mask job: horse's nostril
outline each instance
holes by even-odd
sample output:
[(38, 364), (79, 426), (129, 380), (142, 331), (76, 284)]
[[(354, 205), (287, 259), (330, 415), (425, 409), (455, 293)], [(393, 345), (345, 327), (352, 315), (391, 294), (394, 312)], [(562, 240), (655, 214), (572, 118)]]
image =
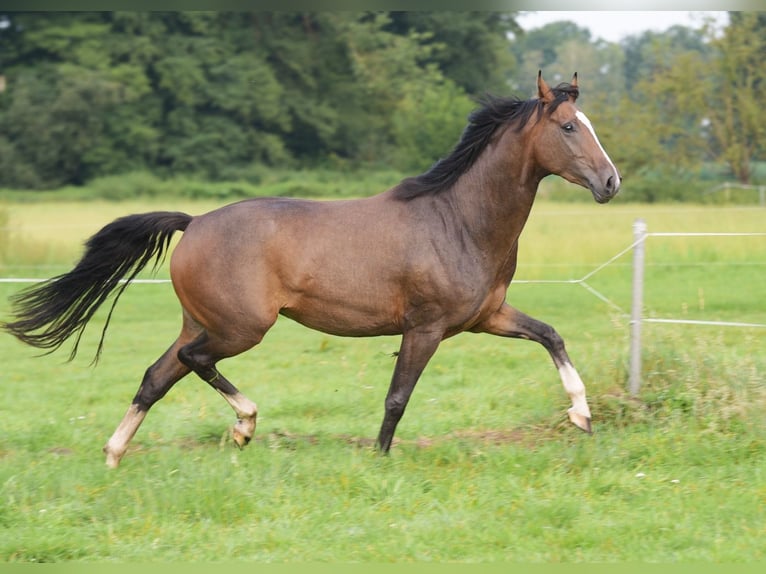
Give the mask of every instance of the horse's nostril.
[(610, 192), (614, 190), (615, 186), (614, 185), (614, 177), (610, 176), (607, 181), (606, 184), (606, 190)]

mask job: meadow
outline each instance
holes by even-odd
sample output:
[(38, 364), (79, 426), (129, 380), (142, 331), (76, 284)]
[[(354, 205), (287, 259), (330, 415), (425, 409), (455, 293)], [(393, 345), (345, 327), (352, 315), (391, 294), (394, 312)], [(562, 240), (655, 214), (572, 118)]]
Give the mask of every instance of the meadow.
[[(7, 335), (0, 336), (0, 363), (3, 367), (0, 409), (0, 560), (11, 562), (257, 561), (262, 562), (753, 562), (766, 560), (766, 356), (766, 329), (654, 324), (644, 325), (643, 385), (637, 398), (627, 394), (630, 291), (630, 252), (587, 279), (608, 303), (577, 284), (534, 282), (580, 279), (632, 243), (632, 221), (643, 217), (651, 231), (766, 231), (762, 207), (557, 203), (544, 198), (535, 206), (522, 238), (517, 279), (508, 292), (511, 304), (557, 327), (587, 386), (595, 433), (589, 437), (566, 422), (568, 400), (546, 351), (533, 343), (466, 334), (444, 342), (422, 377), (398, 429), (390, 457), (373, 451), (399, 338), (347, 339), (321, 335), (282, 318), (257, 349), (221, 363), (221, 370), (260, 406), (254, 442), (240, 452), (227, 435), (234, 413), (208, 386), (192, 376), (183, 380), (150, 412), (118, 470), (107, 470), (100, 449), (126, 410), (147, 366), (171, 343), (179, 330), (179, 306), (168, 283), (134, 285), (126, 291), (115, 312), (99, 365), (90, 366), (105, 312), (100, 312), (84, 337), (79, 357), (67, 364), (68, 348), (45, 358)], [(645, 305), (648, 316), (766, 323), (766, 237), (690, 238), (649, 238)], [(172, 208), (200, 214), (221, 203), (215, 199), (154, 198), (118, 202), (59, 200), (32, 203), (8, 200), (0, 208), (0, 277), (45, 277), (66, 271), (77, 258), (83, 241), (108, 221), (127, 213)], [(0, 318), (8, 318), (8, 297), (24, 285), (0, 282)]]

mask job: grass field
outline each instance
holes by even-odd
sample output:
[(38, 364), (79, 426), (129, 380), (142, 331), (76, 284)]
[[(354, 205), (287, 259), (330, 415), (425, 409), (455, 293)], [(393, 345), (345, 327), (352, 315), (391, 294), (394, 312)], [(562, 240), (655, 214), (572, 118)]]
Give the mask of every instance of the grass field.
[[(93, 323), (74, 362), (65, 364), (66, 351), (42, 358), (7, 335), (0, 336), (0, 362), (4, 367), (0, 406), (0, 560), (15, 562), (88, 561), (154, 561), (501, 562), (650, 561), (754, 562), (766, 560), (766, 356), (766, 330), (648, 324), (644, 328), (644, 386), (636, 399), (626, 393), (631, 261), (628, 253), (588, 279), (588, 284), (611, 301), (608, 305), (578, 284), (518, 283), (508, 291), (512, 304), (558, 327), (588, 388), (596, 433), (585, 436), (565, 421), (568, 401), (546, 352), (532, 343), (465, 334), (445, 342), (429, 365), (400, 424), (390, 457), (378, 457), (370, 447), (379, 427), (398, 338), (342, 339), (311, 331), (282, 319), (257, 349), (222, 363), (221, 370), (260, 406), (254, 443), (240, 452), (227, 437), (234, 413), (208, 386), (189, 376), (152, 410), (116, 472), (106, 469), (100, 449), (126, 410), (145, 369), (174, 339), (179, 327), (179, 307), (169, 284), (132, 285), (118, 305), (99, 366), (90, 367), (103, 313)], [(522, 239), (518, 279), (580, 279), (632, 243), (631, 223), (642, 216), (652, 231), (766, 231), (766, 214), (760, 208), (537, 203)], [(646, 313), (652, 316), (766, 323), (766, 238), (654, 238), (647, 242)], [(88, 235), (118, 215), (155, 209), (209, 210), (214, 202), (56, 202), (1, 205), (0, 277), (45, 277), (69, 269)], [(0, 283), (0, 317), (7, 318), (8, 296), (22, 286)]]

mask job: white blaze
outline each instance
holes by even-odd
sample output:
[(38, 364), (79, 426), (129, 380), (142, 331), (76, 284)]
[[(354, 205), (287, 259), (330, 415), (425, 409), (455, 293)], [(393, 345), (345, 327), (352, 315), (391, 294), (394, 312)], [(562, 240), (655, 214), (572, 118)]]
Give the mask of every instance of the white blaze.
[(615, 182), (616, 184), (620, 182), (620, 177), (616, 167), (604, 149), (600, 142), (590, 121), (587, 117), (583, 112), (578, 110), (575, 115), (582, 124), (587, 127), (600, 149), (606, 159), (614, 171), (615, 175)]

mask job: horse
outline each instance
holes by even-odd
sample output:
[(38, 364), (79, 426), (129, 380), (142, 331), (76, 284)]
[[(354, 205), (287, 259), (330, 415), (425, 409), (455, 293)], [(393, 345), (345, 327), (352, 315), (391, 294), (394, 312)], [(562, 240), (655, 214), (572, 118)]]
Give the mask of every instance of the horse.
[(567, 413), (571, 423), (590, 434), (591, 416), (583, 383), (567, 353), (563, 339), (554, 328), (510, 306), (505, 299), (517, 266), (518, 242), (542, 179), (552, 173), (589, 190), (597, 203), (606, 203), (618, 193), (622, 176), (602, 146), (589, 119), (576, 105), (579, 89), (576, 73), (571, 82), (550, 87), (538, 72), (536, 97), (526, 99), (486, 95), (468, 118), (468, 123), (453, 150), (425, 172), (373, 196), (343, 201), (321, 201), (287, 198), (250, 198), (196, 216), (164, 210), (116, 218), (87, 240), (82, 257), (71, 271), (26, 288), (11, 297), (13, 321), (2, 324), (2, 328), (27, 344), (52, 352), (76, 334), (69, 360), (75, 357), (84, 327), (107, 298), (114, 297), (93, 361), (98, 361), (114, 306), (129, 283), (152, 261), (154, 268), (164, 260), (175, 232), (184, 232), (170, 255), (171, 282), (182, 308), (181, 333), (156, 362), (149, 366), (125, 415), (103, 448), (108, 467), (117, 467), (150, 408), (187, 374), (194, 372), (227, 401), (238, 417), (230, 436), (241, 449), (253, 438), (258, 407), (218, 371), (218, 362), (256, 347), (280, 315), (327, 334), (354, 337), (402, 335), (384, 407), (384, 416), (375, 445), (379, 452), (387, 453), (417, 381), (442, 340), (466, 331), (536, 341), (548, 351), (572, 404)]

